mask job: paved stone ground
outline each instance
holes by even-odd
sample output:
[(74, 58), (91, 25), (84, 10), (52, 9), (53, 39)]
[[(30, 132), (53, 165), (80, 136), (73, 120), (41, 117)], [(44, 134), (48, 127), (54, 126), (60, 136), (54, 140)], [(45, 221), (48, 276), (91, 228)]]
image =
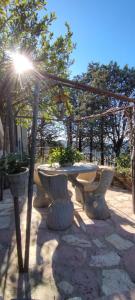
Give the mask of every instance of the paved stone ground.
[[(16, 297), (37, 299), (42, 300), (130, 300), (135, 300), (135, 215), (133, 214), (131, 194), (124, 190), (118, 188), (114, 188), (107, 191), (106, 199), (111, 211), (111, 218), (106, 221), (91, 220), (87, 217), (80, 204), (76, 203), (74, 199), (74, 193), (72, 198), (74, 203), (75, 211), (74, 223), (71, 228), (65, 231), (52, 231), (47, 229), (46, 222), (46, 209), (35, 210), (33, 207), (30, 254), (30, 270), (29, 274), (18, 275), (15, 237), (14, 228), (14, 223), (13, 204), (10, 192), (7, 189), (4, 194), (4, 200), (0, 204), (0, 284), (0, 299), (8, 300)], [(22, 199), (20, 200), (21, 214), (21, 222), (23, 247), (24, 249), (24, 243), (26, 216), (26, 205)]]

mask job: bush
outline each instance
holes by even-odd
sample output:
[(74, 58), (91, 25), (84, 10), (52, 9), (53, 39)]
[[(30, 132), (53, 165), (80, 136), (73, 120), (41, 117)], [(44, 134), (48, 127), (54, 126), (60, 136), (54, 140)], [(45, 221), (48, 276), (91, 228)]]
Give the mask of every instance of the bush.
[(7, 155), (6, 156), (1, 158), (0, 161), (0, 171), (5, 173), (12, 174), (19, 173), (24, 169), (22, 168), (28, 167), (29, 163), (29, 158), (27, 154), (23, 153), (24, 154), (16, 153), (11, 153)]
[(83, 154), (81, 153), (77, 150), (70, 147), (64, 148), (61, 147), (53, 149), (52, 150), (49, 156), (49, 161), (51, 164), (56, 162), (60, 162), (59, 163), (61, 166), (69, 163), (74, 164), (74, 162), (78, 162), (83, 159)]
[(129, 152), (128, 154), (126, 153), (122, 153), (116, 160), (116, 170), (121, 173), (128, 175), (132, 174), (131, 173), (131, 158)]

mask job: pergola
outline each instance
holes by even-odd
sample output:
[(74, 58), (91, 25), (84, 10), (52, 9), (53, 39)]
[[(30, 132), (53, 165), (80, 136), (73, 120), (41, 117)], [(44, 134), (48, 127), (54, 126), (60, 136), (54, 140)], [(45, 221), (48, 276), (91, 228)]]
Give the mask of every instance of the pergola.
[[(31, 219), (32, 208), (33, 186), (33, 180), (35, 157), (35, 144), (37, 129), (37, 123), (39, 106), (40, 88), (40, 80), (44, 84), (47, 80), (49, 89), (55, 86), (59, 86), (71, 88), (98, 95), (101, 95), (119, 100), (125, 104), (121, 107), (111, 108), (101, 113), (95, 114), (78, 119), (74, 119), (73, 122), (83, 122), (84, 120), (91, 119), (99, 118), (103, 116), (111, 114), (115, 114), (120, 111), (132, 109), (133, 126), (132, 137), (132, 178), (132, 195), (134, 214), (135, 212), (135, 99), (127, 97), (126, 95), (116, 94), (112, 92), (107, 90), (102, 90), (85, 84), (79, 83), (81, 82), (65, 79), (64, 79), (55, 75), (45, 72), (41, 73), (35, 72), (35, 78), (36, 80), (34, 98), (33, 104), (32, 129), (31, 149), (30, 158), (29, 183), (28, 184), (28, 201), (27, 216), (26, 239), (25, 252), (24, 265), (22, 269), (21, 267), (21, 272), (28, 272), (29, 266), (29, 251), (30, 241)], [(20, 231), (19, 210), (15, 208), (15, 216), (18, 221), (16, 223), (16, 235), (21, 236)], [(23, 261), (22, 257), (21, 238), (18, 245), (18, 262)], [(11, 105), (8, 97), (7, 104)], [(25, 115), (24, 118), (28, 118)], [(45, 87), (46, 90), (46, 84)], [(24, 116), (19, 116), (22, 117)], [(50, 83), (50, 87), (49, 86)]]

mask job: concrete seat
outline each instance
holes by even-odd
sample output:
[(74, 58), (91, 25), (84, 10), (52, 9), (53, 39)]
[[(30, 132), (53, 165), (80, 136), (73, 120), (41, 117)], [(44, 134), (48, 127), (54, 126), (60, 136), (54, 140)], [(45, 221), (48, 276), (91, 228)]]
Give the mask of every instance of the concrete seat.
[(82, 173), (77, 176), (77, 180), (85, 186), (85, 184), (92, 183), (94, 180), (96, 176), (96, 170), (95, 172), (83, 173)]
[(40, 171), (38, 173), (42, 184), (45, 190), (48, 194), (50, 199), (51, 199), (51, 203), (48, 208), (47, 216), (47, 220), (46, 220), (48, 228), (55, 230), (64, 230), (71, 226), (73, 221), (73, 204), (70, 199), (67, 187), (67, 176), (62, 174), (60, 175), (53, 175), (45, 174), (44, 172)]
[(89, 188), (89, 191), (85, 191), (85, 199), (84, 208), (86, 213), (90, 218), (95, 219), (99, 219), (103, 220), (108, 218), (110, 215), (110, 213), (107, 205), (105, 201), (105, 195), (107, 190), (111, 184), (113, 177), (114, 173), (114, 169), (113, 169), (109, 167), (106, 167), (101, 169), (101, 174), (99, 183), (94, 187)]
[[(84, 191), (89, 191), (90, 188), (93, 182), (96, 177), (96, 171), (88, 173), (82, 173), (77, 176), (77, 181), (83, 185)], [(83, 203), (83, 199), (80, 189), (77, 188), (79, 187), (75, 187), (76, 200), (79, 202)]]

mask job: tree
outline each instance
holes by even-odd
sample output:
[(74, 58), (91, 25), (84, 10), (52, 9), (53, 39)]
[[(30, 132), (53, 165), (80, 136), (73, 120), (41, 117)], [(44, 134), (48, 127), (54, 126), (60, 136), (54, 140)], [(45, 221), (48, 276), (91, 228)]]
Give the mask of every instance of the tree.
[[(34, 61), (34, 65), (37, 71), (37, 76), (40, 76), (40, 71), (54, 72), (66, 78), (69, 74), (68, 68), (72, 62), (70, 59), (70, 55), (74, 47), (72, 40), (72, 33), (68, 24), (65, 24), (67, 30), (64, 36), (60, 36), (54, 40), (53, 33), (51, 30), (51, 26), (56, 17), (55, 13), (47, 14), (47, 4), (45, 0), (36, 0), (32, 1), (26, 0), (15, 0), (13, 1), (5, 1), (1, 8), (1, 15), (0, 26), (1, 30), (0, 35), (0, 62), (1, 66), (0, 77), (0, 113), (3, 123), (6, 107), (6, 100), (8, 95), (11, 104), (10, 109), (10, 115), (14, 120), (14, 115), (21, 114), (23, 110), (23, 115), (27, 115), (27, 109), (31, 107), (33, 95), (33, 77), (29, 75), (29, 82), (24, 75), (21, 79), (21, 86), (18, 82), (17, 74), (14, 74), (10, 60), (10, 55), (9, 50), (14, 52), (17, 48), (21, 52), (25, 53), (28, 57)], [(45, 78), (44, 83), (41, 89), (40, 98), (42, 109), (46, 108), (46, 115), (50, 105), (52, 102), (53, 92), (48, 91), (48, 83)], [(51, 115), (54, 115), (54, 110), (52, 108)], [(50, 97), (50, 101), (48, 100), (48, 94)], [(11, 123), (15, 123), (13, 119)], [(26, 108), (24, 113), (23, 108)]]
[[(93, 159), (93, 150), (96, 149), (100, 152), (101, 159), (101, 163), (104, 164), (105, 156), (114, 152), (116, 157), (119, 155), (122, 149), (125, 138), (127, 135), (127, 118), (123, 112), (120, 112), (114, 115), (109, 115), (105, 117), (99, 118), (95, 120), (86, 121), (81, 122), (81, 132), (80, 136), (81, 140), (82, 148), (86, 147), (87, 149), (89, 146), (89, 156), (91, 162)], [(82, 82), (101, 89), (113, 91), (115, 93), (126, 94), (124, 95), (130, 96), (134, 89), (135, 83), (135, 68), (128, 68), (126, 65), (122, 70), (115, 62), (111, 62), (107, 65), (101, 65), (97, 63), (91, 63), (88, 65), (88, 69), (86, 73), (74, 78)], [(83, 93), (79, 91), (73, 92), (76, 100), (75, 111), (76, 117), (81, 117), (102, 112), (112, 107), (120, 107), (128, 103), (123, 104), (122, 102), (115, 99), (97, 95), (92, 95), (87, 93)]]

